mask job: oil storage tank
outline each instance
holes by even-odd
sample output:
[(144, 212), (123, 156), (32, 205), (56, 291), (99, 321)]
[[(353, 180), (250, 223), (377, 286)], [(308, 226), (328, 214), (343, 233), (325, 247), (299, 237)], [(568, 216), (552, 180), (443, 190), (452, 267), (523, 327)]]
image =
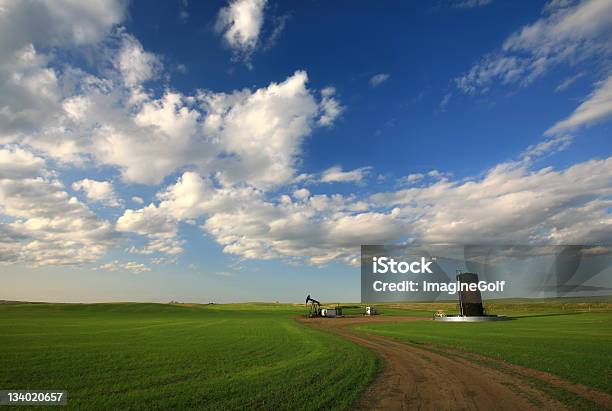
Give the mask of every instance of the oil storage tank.
[[(456, 278), (460, 285), (459, 298), (461, 312), (461, 316), (483, 316), (485, 315), (483, 306), (481, 293), (476, 287), (478, 283), (478, 274), (465, 272), (457, 274)], [(476, 291), (464, 290), (465, 284), (474, 284), (475, 283), (476, 285), (472, 286)]]

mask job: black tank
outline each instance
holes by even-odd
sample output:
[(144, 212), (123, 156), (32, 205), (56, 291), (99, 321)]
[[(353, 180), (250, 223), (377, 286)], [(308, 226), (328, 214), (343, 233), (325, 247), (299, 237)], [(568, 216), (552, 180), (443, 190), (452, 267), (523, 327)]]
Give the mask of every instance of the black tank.
[[(462, 316), (484, 316), (484, 310), (480, 291), (477, 289), (474, 291), (460, 291), (459, 294), (460, 307)], [(460, 285), (465, 283), (469, 284), (474, 283), (478, 284), (478, 275), (475, 273), (459, 273), (456, 278)]]

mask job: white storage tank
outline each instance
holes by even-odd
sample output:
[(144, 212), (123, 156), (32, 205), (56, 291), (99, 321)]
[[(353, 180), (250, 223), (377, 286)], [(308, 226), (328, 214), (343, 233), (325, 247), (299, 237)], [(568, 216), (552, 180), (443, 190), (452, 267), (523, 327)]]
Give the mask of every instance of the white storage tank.
[(335, 317), (337, 316), (337, 312), (336, 309), (323, 308), (322, 310), (321, 308), (321, 316), (324, 317)]

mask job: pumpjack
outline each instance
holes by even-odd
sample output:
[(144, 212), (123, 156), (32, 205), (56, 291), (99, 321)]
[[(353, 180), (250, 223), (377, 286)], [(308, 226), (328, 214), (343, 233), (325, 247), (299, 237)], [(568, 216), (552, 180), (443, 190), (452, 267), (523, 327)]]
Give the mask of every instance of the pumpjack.
[(321, 313), (320, 302), (312, 298), (311, 298), (309, 294), (306, 299), (306, 304), (307, 306), (310, 302), (310, 308), (309, 317), (317, 317), (321, 316)]

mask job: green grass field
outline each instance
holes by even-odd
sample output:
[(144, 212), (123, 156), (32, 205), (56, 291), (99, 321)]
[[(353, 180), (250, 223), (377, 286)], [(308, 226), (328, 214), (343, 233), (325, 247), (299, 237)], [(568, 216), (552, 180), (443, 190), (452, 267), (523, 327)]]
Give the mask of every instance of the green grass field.
[(549, 372), (571, 381), (595, 387), (612, 394), (612, 311), (571, 311), (577, 307), (566, 307), (562, 309), (556, 304), (537, 304), (528, 306), (520, 305), (501, 305), (493, 312), (514, 317), (514, 321), (486, 323), (458, 323), (424, 322), (385, 324), (375, 324), (360, 326), (359, 330), (395, 338), (409, 343), (426, 344), (455, 348), (488, 356), (531, 368)]
[(71, 409), (180, 409), (184, 408), (215, 409), (346, 409), (374, 377), (381, 364), (376, 356), (365, 349), (334, 336), (305, 327), (291, 319), (295, 314), (304, 314), (304, 309), (275, 305), (236, 305), (186, 306), (151, 304), (98, 304), (92, 305), (40, 304), (0, 305), (0, 389), (68, 389)]
[[(305, 307), (278, 304), (183, 305), (121, 303), (117, 304), (0, 304), (0, 389), (68, 389), (70, 409), (177, 409), (182, 408), (211, 409), (347, 409), (372, 380), (382, 364), (375, 354), (350, 342), (297, 323), (292, 317), (306, 313)], [(461, 324), (426, 322), (366, 325), (358, 329), (388, 336), (410, 343), (439, 345), (475, 352), (550, 373), (612, 393), (612, 307), (609, 302), (549, 301), (534, 302), (506, 301), (489, 304), (490, 312), (514, 316), (518, 320), (495, 323), (469, 323)], [(379, 310), (384, 316), (405, 315), (430, 317), (434, 309), (443, 303), (379, 305)], [(452, 312), (457, 304), (448, 302), (447, 312)], [(345, 311), (355, 314), (361, 310), (354, 308)]]

